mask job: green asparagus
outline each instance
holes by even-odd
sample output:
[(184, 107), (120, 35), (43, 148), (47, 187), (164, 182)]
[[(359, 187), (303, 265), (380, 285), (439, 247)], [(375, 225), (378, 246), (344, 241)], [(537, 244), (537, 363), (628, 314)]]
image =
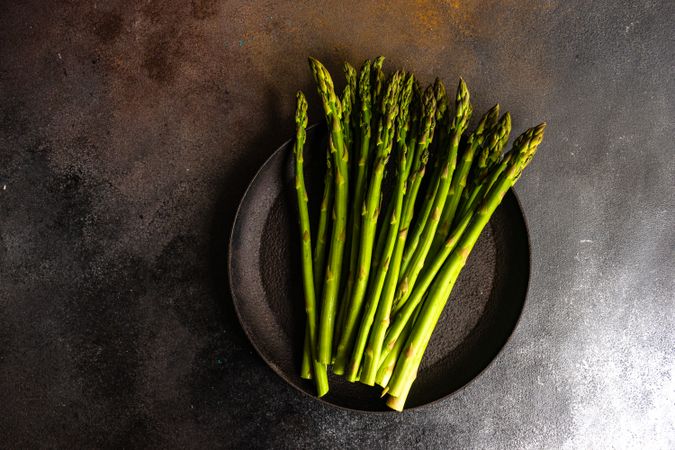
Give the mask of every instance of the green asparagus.
[[(307, 205), (308, 197), (304, 180), (303, 154), (306, 137), (307, 115), (307, 103), (303, 93), (297, 92), (297, 98), (296, 115), (295, 119), (296, 125), (296, 137), (294, 145), (295, 165), (295, 187), (298, 206), (301, 244), (302, 248), (302, 263), (303, 285), (307, 318), (307, 326), (309, 333), (309, 340), (312, 341), (316, 332), (316, 302), (314, 286), (314, 276), (312, 262), (312, 250), (309, 214)], [(328, 389), (328, 382), (326, 372), (326, 366), (315, 360), (313, 366), (318, 397), (324, 396)]]
[(412, 74), (398, 71), (388, 77), (383, 70), (383, 56), (364, 63), (358, 73), (348, 62), (342, 66), (346, 83), (340, 98), (336, 95), (333, 80), (324, 66), (314, 58), (308, 58), (329, 131), (322, 199), (316, 211), (316, 236), (311, 233), (312, 224), (305, 181), (304, 152), (307, 121), (307, 103), (301, 92), (297, 95), (294, 151), (295, 187), (301, 243), (302, 284), (306, 314), (300, 376), (313, 382), (320, 397), (328, 391), (328, 367), (349, 381), (381, 386), (388, 407), (400, 411), (404, 408), (418, 373), (426, 350), (458, 276), (481, 233), (509, 188), (518, 180), (543, 138), (544, 123), (528, 130), (516, 139), (509, 153), (501, 155), (511, 132), (511, 117), (508, 112), (499, 118), (499, 104), (483, 115), (474, 130), (466, 130), (472, 111), (467, 86), (461, 78), (451, 110), (442, 80), (438, 79), (423, 91)]
[(334, 331), (338, 294), (345, 242), (348, 201), (348, 152), (344, 145), (341, 105), (335, 93), (333, 83), (329, 73), (319, 61), (313, 58), (308, 59), (315, 79), (330, 132), (329, 144), (333, 158), (335, 188), (333, 213), (335, 217), (331, 233), (331, 242), (325, 274), (320, 311), (319, 327), (316, 346), (317, 350), (316, 360), (324, 364), (331, 363), (332, 340)]

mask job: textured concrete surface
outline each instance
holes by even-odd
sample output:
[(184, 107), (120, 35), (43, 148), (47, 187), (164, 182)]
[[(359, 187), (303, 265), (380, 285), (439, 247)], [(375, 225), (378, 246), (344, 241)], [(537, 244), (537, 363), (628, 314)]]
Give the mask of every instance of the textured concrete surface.
[[(458, 448), (530, 448), (675, 447), (675, 262), (675, 148), (675, 3), (669, 1), (343, 2), (147, 2), (2, 2), (0, 9), (0, 441), (3, 447)], [(420, 411), (376, 417), (336, 410), (303, 397), (282, 382), (253, 352), (235, 320), (225, 280), (224, 245), (236, 204), (254, 170), (290, 133), (294, 90), (311, 88), (305, 57), (314, 54), (335, 70), (344, 58), (355, 63), (379, 53), (389, 56), (389, 68), (404, 66), (428, 81), (439, 73), (451, 84), (461, 74), (469, 83), (478, 111), (499, 100), (513, 115), (517, 131), (545, 119), (550, 124), (542, 150), (517, 187), (530, 226), (533, 263), (528, 305), (512, 340), (487, 373), (457, 396)]]

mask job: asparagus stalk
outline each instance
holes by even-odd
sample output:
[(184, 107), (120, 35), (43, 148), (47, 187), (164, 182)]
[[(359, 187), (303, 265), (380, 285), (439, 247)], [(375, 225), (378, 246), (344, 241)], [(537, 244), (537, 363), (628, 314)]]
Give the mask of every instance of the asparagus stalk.
[[(370, 71), (371, 105), (372, 103), (371, 124), (371, 148), (376, 149), (378, 144), (378, 129), (381, 117), (381, 105), (385, 92), (384, 88), (386, 83), (386, 77), (383, 69), (383, 65), (385, 60), (385, 56), (377, 56), (372, 62)], [(367, 166), (369, 170), (374, 166), (375, 152), (371, 152), (370, 158), (367, 162)]]
[(400, 87), (400, 73), (395, 73), (390, 80), (380, 108), (381, 118), (378, 129), (377, 147), (368, 189), (364, 204), (359, 249), (359, 257), (355, 280), (346, 312), (343, 327), (338, 345), (334, 366), (335, 373), (343, 373), (354, 341), (358, 319), (360, 315), (370, 272), (375, 233), (379, 212), (381, 188), (385, 167), (391, 152), (394, 122), (398, 111), (397, 99)]
[(324, 178), (324, 188), (323, 195), (320, 207), (320, 213), (315, 247), (313, 257), (315, 292), (319, 298), (322, 291), (322, 284), (325, 267), (326, 257), (326, 245), (330, 224), (330, 212), (332, 208), (335, 187), (333, 170), (331, 160), (332, 155), (329, 149), (326, 153), (326, 168)]
[(466, 210), (473, 200), (470, 196), (479, 196), (483, 194), (483, 189), (474, 189), (478, 186), (485, 187), (485, 183), (481, 182), (488, 176), (490, 170), (496, 165), (508, 140), (511, 129), (511, 120), (510, 115), (507, 111), (493, 128), (483, 143), (481, 143), (482, 149), (474, 166), (475, 172), (478, 177), (473, 179), (472, 183), (473, 187), (470, 194), (466, 188), (467, 195), (463, 202), (459, 211), (458, 217), (462, 217)]
[[(380, 258), (384, 245), (385, 238), (389, 225), (389, 221), (383, 221), (377, 234), (376, 248), (374, 256), (373, 266), (378, 267)], [(416, 148), (417, 136), (417, 128), (419, 124), (419, 118), (415, 113), (412, 117), (413, 123), (412, 133), (410, 133), (408, 148)], [(413, 110), (419, 109), (421, 102), (421, 96), (419, 84), (415, 79), (413, 85), (413, 96), (416, 100), (416, 104), (412, 106)], [(394, 206), (395, 201), (390, 201), (388, 204), (385, 217), (390, 217)]]
[(358, 134), (355, 144), (357, 152), (356, 157), (357, 164), (355, 172), (354, 193), (350, 218), (351, 222), (349, 262), (348, 279), (343, 294), (339, 310), (337, 322), (335, 329), (334, 343), (337, 345), (343, 325), (345, 313), (349, 302), (349, 295), (352, 289), (356, 269), (358, 261), (358, 250), (360, 233), (364, 194), (368, 170), (368, 164), (370, 157), (372, 107), (371, 90), (371, 63), (368, 59), (360, 70), (358, 82), (359, 113)]
[[(410, 148), (412, 162), (408, 165), (405, 175), (407, 180), (403, 187), (405, 197), (398, 231), (393, 252), (382, 290), (382, 294), (377, 309), (365, 352), (361, 381), (366, 384), (371, 385), (375, 383), (382, 344), (386, 330), (389, 324), (391, 308), (400, 271), (401, 261), (409, 227), (413, 216), (416, 198), (424, 175), (429, 154), (428, 148), (433, 135), (435, 125), (434, 108), (434, 103), (429, 97), (423, 109), (422, 128), (418, 138), (414, 137), (410, 142), (415, 146)], [(399, 137), (399, 146), (406, 146), (410, 118), (406, 117), (401, 121)]]
[[(448, 98), (444, 84), (440, 78), (436, 78), (433, 85), (433, 90), (436, 101), (436, 108), (435, 117), (438, 128), (438, 132), (436, 137), (430, 147), (430, 152), (435, 153), (442, 152), (447, 145), (448, 133), (447, 135), (449, 117), (448, 114), (449, 105)], [(440, 162), (438, 158), (435, 161), (435, 168), (440, 168)]]
[[(346, 82), (342, 95), (340, 99), (342, 111), (342, 128), (344, 136), (344, 143), (345, 147), (350, 154), (355, 151), (356, 140), (358, 139), (358, 130), (355, 124), (356, 110), (357, 80), (356, 71), (352, 65), (346, 62), (343, 65), (343, 72)], [(348, 212), (345, 241), (345, 247), (343, 255), (343, 260), (340, 285), (338, 292), (342, 294), (345, 290), (345, 286), (349, 285), (350, 281), (350, 272), (351, 268), (349, 262), (351, 261), (352, 233), (354, 219), (352, 214)], [(338, 339), (340, 316), (341, 312), (344, 307), (344, 301), (342, 298), (339, 302), (334, 330), (334, 334), (332, 342), (334, 348)], [(353, 157), (349, 159), (348, 170), (348, 178), (353, 180), (356, 170), (356, 162)], [(348, 202), (353, 201), (353, 193), (348, 190)], [(331, 357), (334, 358), (334, 350)], [(349, 189), (353, 189), (352, 185)]]
[[(326, 242), (329, 231), (330, 223), (330, 216), (329, 212), (332, 208), (334, 189), (334, 179), (331, 161), (331, 153), (329, 149), (326, 153), (326, 168), (324, 176), (324, 188), (323, 195), (320, 207), (320, 214), (313, 259), (315, 294), (317, 298), (321, 298), (323, 275), (325, 270), (326, 250)], [(307, 328), (304, 335), (306, 335), (303, 353), (302, 375), (312, 376), (307, 372), (310, 367), (311, 353), (311, 347), (315, 342), (309, 338), (309, 331)]]
[(383, 388), (386, 388), (389, 381), (394, 370), (396, 362), (401, 352), (418, 314), (421, 308), (421, 303), (415, 310), (411, 319), (406, 323), (398, 339), (393, 344), (389, 352), (381, 355), (376, 378), (376, 383)]
[(419, 274), (422, 269), (438, 226), (441, 214), (445, 204), (455, 168), (457, 153), (460, 137), (466, 127), (471, 114), (471, 108), (468, 90), (464, 81), (460, 79), (455, 103), (456, 109), (449, 137), (447, 156), (442, 166), (437, 194), (434, 198), (430, 216), (426, 223), (418, 245), (404, 274), (398, 286), (395, 303), (397, 311), (406, 300), (407, 300)]
[(472, 169), (471, 177), (475, 186), (477, 184), (487, 176), (490, 170), (500, 161), (502, 150), (507, 142), (503, 140), (503, 136), (500, 136), (497, 130), (497, 135), (498, 143), (492, 142), (495, 133), (492, 128), (497, 124), (496, 122), (492, 124), (486, 124), (486, 129), (490, 128), (490, 144), (485, 141), (483, 142), (480, 151)]
[[(387, 332), (385, 340), (382, 346), (382, 354), (386, 355), (393, 347), (397, 343), (401, 333), (409, 321), (414, 312), (427, 293), (429, 287), (441, 268), (446, 259), (454, 249), (472, 217), (473, 209), (481, 199), (478, 193), (483, 191), (483, 185), (473, 188), (477, 193), (471, 197), (473, 197), (473, 203), (467, 207), (467, 211), (432, 261), (426, 265), (409, 298), (397, 313), (393, 322)], [(484, 185), (488, 190), (506, 168), (509, 158), (505, 157), (503, 162), (494, 172)]]
[(357, 78), (356, 71), (353, 66), (345, 62), (343, 65), (343, 72), (345, 76), (346, 82), (341, 101), (342, 109), (342, 125), (344, 136), (344, 141), (345, 147), (351, 151), (353, 147), (352, 122), (352, 112), (355, 106), (356, 100)]
[[(391, 224), (390, 220), (382, 220), (376, 229), (376, 242), (372, 256), (372, 263), (371, 270), (377, 270), (380, 266), (381, 260), (384, 252), (386, 241)], [(386, 218), (391, 218), (391, 216), (394, 211), (395, 203), (395, 196), (389, 200), (386, 211), (379, 216)], [(381, 195), (380, 202), (380, 207), (382, 203), (383, 195)]]
[(335, 188), (334, 197), (334, 221), (331, 233), (331, 242), (325, 274), (325, 279), (323, 289), (318, 334), (316, 341), (317, 350), (315, 359), (324, 364), (330, 363), (338, 294), (340, 283), (342, 260), (344, 254), (348, 201), (348, 152), (344, 145), (341, 104), (335, 93), (333, 83), (329, 73), (319, 61), (313, 58), (309, 58), (309, 63), (315, 79), (330, 132), (329, 142), (333, 159)]
[(433, 330), (447, 301), (456, 280), (480, 234), (509, 188), (516, 182), (531, 159), (542, 140), (545, 124), (541, 124), (530, 129), (517, 138), (513, 145), (512, 156), (507, 168), (499, 177), (481, 203), (455, 249), (446, 261), (432, 286), (427, 300), (424, 305), (406, 342), (403, 355), (398, 360), (392, 377), (388, 385), (388, 393), (394, 397), (400, 397), (406, 393), (415, 376), (421, 359), (420, 355), (426, 348)]
[[(417, 375), (417, 370), (411, 376), (409, 382), (405, 384), (402, 390), (398, 396), (389, 395), (386, 402), (387, 406), (396, 411), (402, 412), (406, 402), (409, 393), (413, 383)], [(418, 368), (424, 355), (424, 352), (421, 352), (414, 357), (413, 364)], [(388, 391), (388, 387), (385, 387), (383, 391), (383, 397)], [(427, 334), (430, 337), (432, 331), (428, 331), (425, 335), (425, 338)]]
[(432, 173), (428, 184), (422, 204), (422, 208), (418, 215), (410, 239), (407, 239), (402, 260), (400, 272), (400, 277), (404, 274), (416, 249), (432, 208), (434, 199), (437, 191), (441, 168), (441, 159), (438, 154), (440, 150), (446, 147), (448, 137), (446, 132), (448, 117), (448, 100), (445, 87), (441, 80), (437, 78), (434, 83), (433, 90), (436, 101), (435, 121), (438, 131), (430, 146), (430, 154), (432, 148), (435, 155)]
[[(302, 244), (302, 264), (303, 286), (307, 319), (307, 325), (309, 332), (309, 341), (313, 340), (316, 330), (316, 302), (314, 286), (314, 275), (312, 263), (312, 253), (311, 234), (307, 202), (308, 198), (304, 180), (303, 153), (306, 137), (307, 115), (307, 103), (303, 94), (298, 91), (297, 98), (296, 115), (295, 119), (296, 125), (296, 138), (294, 147), (295, 163), (295, 186), (298, 205), (300, 229), (300, 236)], [(314, 377), (319, 398), (328, 391), (328, 383), (326, 371), (326, 366), (314, 360)]]
[(312, 379), (312, 363), (313, 359), (312, 357), (311, 338), (308, 325), (306, 323), (305, 331), (305, 335), (303, 347), (303, 353), (301, 365), (301, 372), (300, 374), (301, 378), (309, 380)]
[(434, 199), (437, 193), (440, 179), (440, 164), (436, 161), (434, 169), (429, 180), (419, 213), (418, 212), (410, 239), (407, 240), (403, 255), (399, 278), (399, 283), (406, 271), (419, 242), (434, 203)]
[[(380, 258), (384, 246), (385, 236), (389, 226), (389, 221), (383, 221), (377, 235), (377, 242), (373, 260), (373, 267), (379, 267)], [(411, 117), (413, 121), (412, 128), (412, 133), (410, 133), (409, 139), (408, 148), (414, 149), (416, 148), (419, 120), (418, 114), (415, 114)], [(419, 84), (415, 79), (413, 87), (413, 95), (416, 100), (416, 104), (412, 105), (414, 110), (419, 110), (421, 107), (421, 96)], [(385, 217), (390, 217), (394, 206), (394, 202), (390, 200)]]
[(437, 233), (432, 242), (431, 250), (433, 254), (445, 239), (450, 231), (450, 227), (455, 217), (456, 210), (462, 197), (463, 190), (466, 185), (468, 175), (471, 168), (475, 151), (479, 148), (483, 141), (485, 133), (490, 129), (486, 127), (495, 122), (499, 116), (499, 104), (497, 104), (483, 115), (475, 131), (469, 136), (465, 150), (459, 160), (457, 167), (454, 173), (452, 182), (446, 203), (442, 213)]
[(347, 381), (357, 381), (363, 355), (371, 328), (372, 323), (379, 304), (380, 297), (390, 265), (391, 256), (393, 252), (400, 224), (400, 220), (405, 192), (405, 185), (411, 165), (408, 158), (408, 150), (406, 144), (409, 108), (412, 97), (413, 79), (410, 75), (402, 86), (399, 110), (396, 122), (396, 136), (398, 153), (397, 180), (393, 198), (391, 202), (394, 206), (389, 218), (389, 226), (386, 233), (379, 265), (375, 269), (371, 278), (368, 293), (368, 297), (357, 335), (347, 373)]
[[(371, 81), (370, 83), (372, 87), (372, 104), (375, 105), (375, 109), (373, 110), (371, 127), (377, 131), (381, 116), (381, 111), (379, 108), (382, 102), (384, 93), (383, 89), (386, 82), (386, 77), (382, 68), (385, 60), (384, 56), (379, 56), (374, 59), (371, 68)], [(377, 137), (377, 133), (372, 136), (375, 140)], [(377, 146), (377, 142), (373, 142), (373, 147)]]
[[(342, 128), (344, 136), (344, 145), (350, 155), (353, 150), (354, 131), (353, 130), (354, 120), (352, 118), (356, 100), (356, 70), (346, 61), (343, 65), (343, 71), (346, 81), (341, 100), (342, 112)], [(350, 261), (352, 233), (347, 232), (346, 237), (345, 248), (343, 258), (345, 262)], [(348, 263), (343, 263), (342, 268), (341, 283), (344, 284), (348, 277), (350, 267)], [(355, 171), (354, 167), (355, 163), (354, 158), (350, 158), (348, 168), (349, 178), (351, 179)], [(351, 230), (354, 219), (350, 213), (347, 217), (347, 230)], [(348, 201), (353, 199), (348, 192)]]

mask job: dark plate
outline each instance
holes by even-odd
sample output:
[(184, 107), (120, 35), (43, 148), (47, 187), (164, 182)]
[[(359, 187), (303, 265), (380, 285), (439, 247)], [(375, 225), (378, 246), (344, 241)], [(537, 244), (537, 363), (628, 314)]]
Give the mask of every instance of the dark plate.
[[(313, 396), (315, 391), (312, 382), (301, 379), (299, 373), (304, 327), (304, 311), (300, 272), (299, 249), (291, 159), (293, 143), (289, 141), (280, 147), (262, 166), (250, 184), (240, 203), (231, 234), (229, 250), (229, 275), (234, 304), (242, 326), (253, 346), (272, 369), (292, 386)], [(515, 327), (525, 302), (530, 267), (528, 234), (521, 209), (514, 193), (509, 191), (482, 234), (458, 280), (424, 357), (417, 379), (412, 388), (406, 404), (407, 409), (429, 403), (454, 393), (482, 372), (502, 349)], [(344, 381), (341, 377), (330, 376), (330, 391), (322, 400), (341, 407), (370, 411), (388, 411), (380, 395), (381, 389)], [(323, 188), (321, 177), (326, 135), (324, 126), (314, 126), (307, 131), (306, 173), (319, 175), (307, 179), (311, 211), (317, 211), (316, 207)]]

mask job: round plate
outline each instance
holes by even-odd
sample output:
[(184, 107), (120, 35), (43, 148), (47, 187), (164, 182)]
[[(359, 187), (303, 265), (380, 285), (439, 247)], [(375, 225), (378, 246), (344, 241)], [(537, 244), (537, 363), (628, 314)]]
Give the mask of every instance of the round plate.
[[(299, 377), (305, 321), (303, 293), (301, 283), (299, 249), (292, 162), (292, 140), (280, 147), (262, 166), (250, 184), (239, 205), (230, 239), (229, 252), (229, 275), (234, 305), (243, 328), (255, 349), (273, 370), (292, 386), (305, 393), (315, 396), (313, 383)], [(424, 405), (449, 395), (461, 388), (483, 371), (502, 349), (515, 327), (524, 305), (528, 284), (530, 263), (528, 234), (521, 209), (514, 193), (509, 191), (482, 234), (462, 271), (425, 354), (416, 380), (408, 397), (406, 409)], [(330, 375), (330, 392), (320, 400), (345, 408), (370, 411), (389, 411), (380, 397), (381, 388), (346, 382), (342, 377)], [(310, 197), (310, 215), (315, 216), (323, 188), (323, 164), (327, 139), (325, 127), (320, 125), (308, 128), (305, 152), (306, 182)]]

